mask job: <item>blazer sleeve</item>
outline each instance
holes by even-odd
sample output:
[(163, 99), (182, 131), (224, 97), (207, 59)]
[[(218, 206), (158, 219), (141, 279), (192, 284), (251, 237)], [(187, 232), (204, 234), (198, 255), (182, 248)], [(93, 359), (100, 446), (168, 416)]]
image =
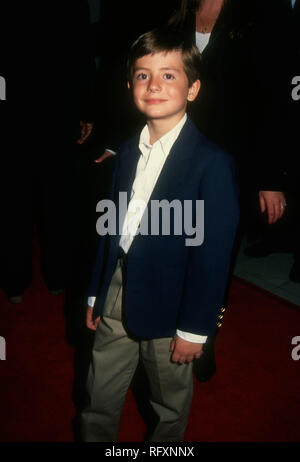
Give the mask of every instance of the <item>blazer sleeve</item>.
[(221, 151), (220, 155), (212, 156), (213, 158), (206, 167), (200, 183), (199, 198), (204, 200), (204, 240), (201, 246), (190, 247), (187, 268), (184, 285), (182, 303), (177, 324), (177, 328), (184, 331), (202, 335), (210, 335), (214, 333), (217, 327), (217, 318), (222, 305), (227, 283), (233, 245), (239, 218), (238, 191), (236, 184), (234, 167), (232, 159)]

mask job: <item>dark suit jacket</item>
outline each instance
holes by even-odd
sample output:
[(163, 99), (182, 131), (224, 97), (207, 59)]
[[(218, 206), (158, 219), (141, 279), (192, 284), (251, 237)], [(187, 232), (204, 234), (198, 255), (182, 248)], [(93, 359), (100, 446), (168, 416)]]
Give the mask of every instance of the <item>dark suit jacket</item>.
[[(175, 217), (171, 217), (171, 235), (136, 235), (126, 257), (126, 269), (124, 273), (124, 315), (128, 330), (138, 338), (155, 338), (172, 336), (177, 328), (191, 333), (207, 335), (214, 333), (226, 286), (231, 252), (238, 220), (237, 190), (232, 159), (199, 132), (189, 119), (184, 126), (167, 159), (149, 201), (166, 199), (170, 202), (175, 199), (184, 200), (204, 200), (204, 241), (202, 245), (191, 247), (185, 245), (186, 235), (172, 235)], [(93, 275), (89, 295), (97, 297), (94, 308), (94, 316), (101, 314), (111, 279), (117, 263), (120, 235), (102, 237)], [(119, 191), (131, 191), (140, 152), (138, 148), (138, 137), (124, 144), (118, 153), (112, 191), (116, 204)], [(193, 210), (193, 223), (195, 223), (195, 210)]]

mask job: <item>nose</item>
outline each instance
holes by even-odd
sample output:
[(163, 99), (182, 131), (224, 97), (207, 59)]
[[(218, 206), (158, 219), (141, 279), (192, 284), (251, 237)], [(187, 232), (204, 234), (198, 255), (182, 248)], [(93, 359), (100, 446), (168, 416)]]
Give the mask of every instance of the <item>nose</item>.
[(153, 92), (155, 92), (160, 91), (161, 87), (160, 85), (159, 76), (152, 76), (150, 80), (149, 79), (148, 91)]

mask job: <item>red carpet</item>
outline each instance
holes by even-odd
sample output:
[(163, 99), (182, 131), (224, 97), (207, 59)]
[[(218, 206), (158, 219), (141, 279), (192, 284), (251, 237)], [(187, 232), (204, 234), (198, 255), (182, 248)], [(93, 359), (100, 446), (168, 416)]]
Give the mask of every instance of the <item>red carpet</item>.
[[(238, 279), (233, 280), (230, 296), (230, 309), (226, 310), (224, 322), (217, 339), (217, 373), (210, 382), (200, 384), (196, 382), (191, 414), (185, 441), (228, 441), (300, 441), (299, 417), (300, 413), (300, 376), (299, 372), (300, 362), (292, 359), (292, 337), (300, 335), (300, 313), (298, 308), (264, 292)], [(71, 424), (75, 409), (72, 399), (74, 348), (67, 344), (63, 306), (64, 298), (49, 295), (37, 271), (35, 278), (25, 297), (25, 303), (13, 306), (7, 302), (4, 293), (0, 291), (1, 316), (0, 335), (6, 339), (6, 360), (0, 361), (0, 441), (44, 441), (50, 442), (73, 441)], [(131, 391), (127, 398), (120, 428), (120, 441), (143, 441), (145, 426), (137, 410)]]

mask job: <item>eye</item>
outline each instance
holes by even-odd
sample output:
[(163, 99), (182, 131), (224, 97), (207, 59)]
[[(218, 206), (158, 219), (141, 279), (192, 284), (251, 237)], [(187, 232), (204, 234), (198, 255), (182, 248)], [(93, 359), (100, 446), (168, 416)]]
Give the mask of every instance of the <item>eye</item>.
[(148, 76), (146, 76), (148, 75), (144, 73), (141, 73), (137, 74), (135, 78), (137, 79), (135, 80), (146, 80)]
[(166, 73), (165, 75), (164, 73), (164, 78), (167, 80), (173, 80), (175, 78), (172, 74), (168, 73)]

